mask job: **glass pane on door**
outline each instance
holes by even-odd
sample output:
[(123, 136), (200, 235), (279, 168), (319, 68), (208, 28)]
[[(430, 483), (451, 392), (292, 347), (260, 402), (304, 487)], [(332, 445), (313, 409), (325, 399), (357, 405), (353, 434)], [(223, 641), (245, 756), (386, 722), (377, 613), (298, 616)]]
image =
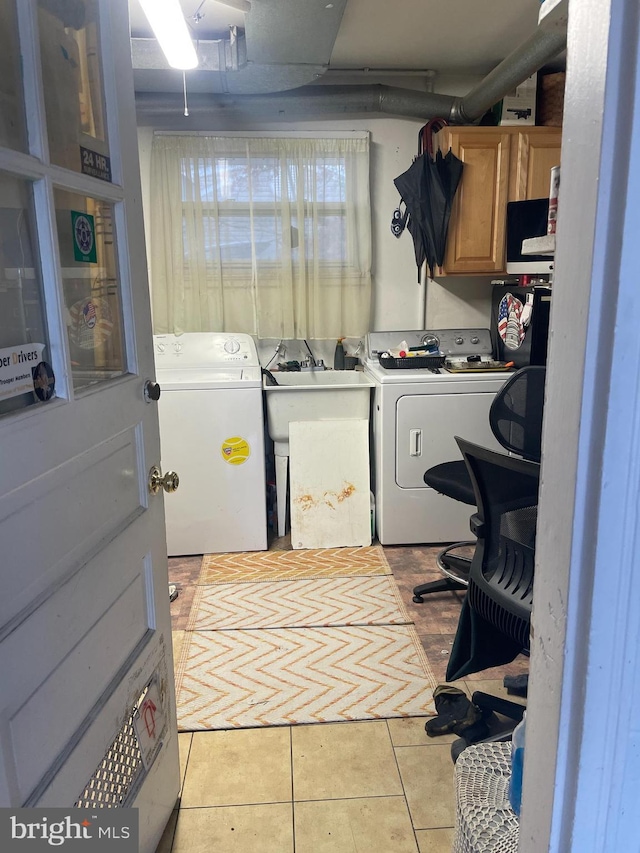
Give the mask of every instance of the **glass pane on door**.
[(126, 372), (126, 368), (121, 295), (115, 243), (114, 212), (112, 204), (57, 188), (54, 194), (66, 316), (74, 388), (78, 390), (121, 375)]
[(15, 0), (0, 0), (0, 146), (26, 152), (27, 140), (21, 74), (21, 62), (17, 23), (16, 6)]
[(38, 0), (38, 16), (46, 118), (51, 163), (107, 180), (111, 180), (105, 115), (103, 82), (101, 62), (99, 12), (97, 0), (75, 0), (69, 3), (58, 0)]
[(47, 368), (39, 368), (42, 362), (48, 365), (50, 358), (46, 328), (39, 259), (37, 248), (32, 186), (31, 182), (0, 171), (0, 416), (51, 398), (54, 393), (54, 383), (49, 381)]

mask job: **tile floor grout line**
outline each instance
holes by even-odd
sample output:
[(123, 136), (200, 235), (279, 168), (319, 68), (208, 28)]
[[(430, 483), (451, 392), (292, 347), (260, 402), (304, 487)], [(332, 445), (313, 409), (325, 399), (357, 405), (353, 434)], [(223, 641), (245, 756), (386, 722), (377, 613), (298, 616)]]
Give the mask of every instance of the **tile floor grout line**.
[(282, 805), (292, 805), (292, 800), (275, 800), (275, 801), (240, 803), (226, 803), (215, 805), (199, 805), (187, 806), (181, 805), (180, 810), (191, 811), (216, 809), (237, 808), (253, 808), (261, 806)]
[(419, 849), (417, 837), (415, 835), (416, 829), (410, 807), (404, 782), (400, 768), (396, 751), (399, 748), (394, 745), (392, 736), (388, 721), (386, 719), (387, 728), (398, 775), (403, 793), (403, 797), (412, 829), (417, 849)]
[(406, 802), (406, 799), (403, 794), (370, 794), (365, 795), (346, 797), (331, 797), (316, 799), (295, 800), (298, 804), (305, 803), (339, 802), (348, 801), (355, 801), (365, 799), (369, 800), (372, 799), (380, 800), (385, 799), (400, 799)]
[(294, 783), (293, 747), (293, 739), (292, 734), (293, 726), (289, 726), (289, 736), (290, 758), (291, 780), (291, 804), (292, 834), (293, 853), (296, 853), (296, 835), (295, 812)]

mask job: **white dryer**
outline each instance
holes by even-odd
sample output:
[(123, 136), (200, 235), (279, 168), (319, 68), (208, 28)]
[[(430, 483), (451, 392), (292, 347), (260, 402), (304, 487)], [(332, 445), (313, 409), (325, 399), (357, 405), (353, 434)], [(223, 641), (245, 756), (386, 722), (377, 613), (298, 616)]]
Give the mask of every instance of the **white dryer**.
[(154, 344), (157, 379), (161, 389), (159, 405), (162, 468), (176, 470), (180, 478), (179, 488), (165, 503), (168, 556), (262, 550), (267, 548), (264, 438), (261, 369), (254, 340), (248, 335), (224, 333), (186, 333), (182, 335), (155, 335)]
[(375, 484), (376, 526), (378, 538), (383, 545), (454, 542), (470, 538), (469, 523), (471, 512), (469, 506), (445, 497), (425, 485), (423, 478), (425, 471), (436, 464), (461, 458), (455, 439), (456, 435), (490, 448), (502, 449), (492, 434), (489, 423), (489, 409), (494, 396), (510, 374), (503, 372), (450, 372), (444, 367), (433, 370), (427, 368), (387, 369), (380, 364), (379, 354), (397, 346), (404, 340), (411, 347), (419, 346), (428, 337), (435, 338), (442, 354), (464, 360), (470, 355), (489, 361), (493, 358), (489, 329), (373, 332), (367, 336), (364, 370), (375, 382), (373, 408), (373, 479)]

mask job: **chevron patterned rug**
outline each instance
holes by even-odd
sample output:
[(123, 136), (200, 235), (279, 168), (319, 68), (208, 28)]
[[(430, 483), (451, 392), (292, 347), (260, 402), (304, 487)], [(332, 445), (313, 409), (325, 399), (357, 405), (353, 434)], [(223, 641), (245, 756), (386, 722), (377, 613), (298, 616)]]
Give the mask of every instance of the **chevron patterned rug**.
[[(429, 715), (435, 713), (431, 693), (437, 684), (418, 636), (406, 610), (381, 548), (377, 547), (214, 555), (206, 557), (184, 639), (176, 674), (179, 728), (184, 731)], [(229, 569), (234, 582), (229, 584)]]
[(359, 625), (405, 624), (412, 623), (392, 576), (331, 578), (289, 581), (274, 581), (222, 584), (198, 586), (186, 630), (196, 631), (264, 628), (317, 627)]
[(431, 696), (436, 683), (414, 627), (407, 625), (187, 632), (188, 646), (183, 649), (178, 694), (178, 728), (183, 731), (223, 729), (337, 721), (347, 721), (436, 714)]
[(198, 583), (203, 584), (273, 580), (351, 576), (391, 575), (391, 571), (384, 555), (382, 546), (374, 546), (319, 549), (229, 553), (205, 555)]

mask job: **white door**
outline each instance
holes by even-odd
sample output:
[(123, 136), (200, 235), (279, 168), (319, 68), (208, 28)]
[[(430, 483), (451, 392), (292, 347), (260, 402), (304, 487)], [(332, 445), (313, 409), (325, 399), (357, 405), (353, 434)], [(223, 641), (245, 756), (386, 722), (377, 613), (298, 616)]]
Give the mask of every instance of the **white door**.
[(144, 387), (154, 370), (147, 284), (126, 0), (1, 0), (0, 11), (0, 806), (137, 806), (140, 810), (140, 851), (153, 851), (180, 789), (162, 494), (149, 494), (148, 471), (160, 458), (156, 404), (145, 400)]

